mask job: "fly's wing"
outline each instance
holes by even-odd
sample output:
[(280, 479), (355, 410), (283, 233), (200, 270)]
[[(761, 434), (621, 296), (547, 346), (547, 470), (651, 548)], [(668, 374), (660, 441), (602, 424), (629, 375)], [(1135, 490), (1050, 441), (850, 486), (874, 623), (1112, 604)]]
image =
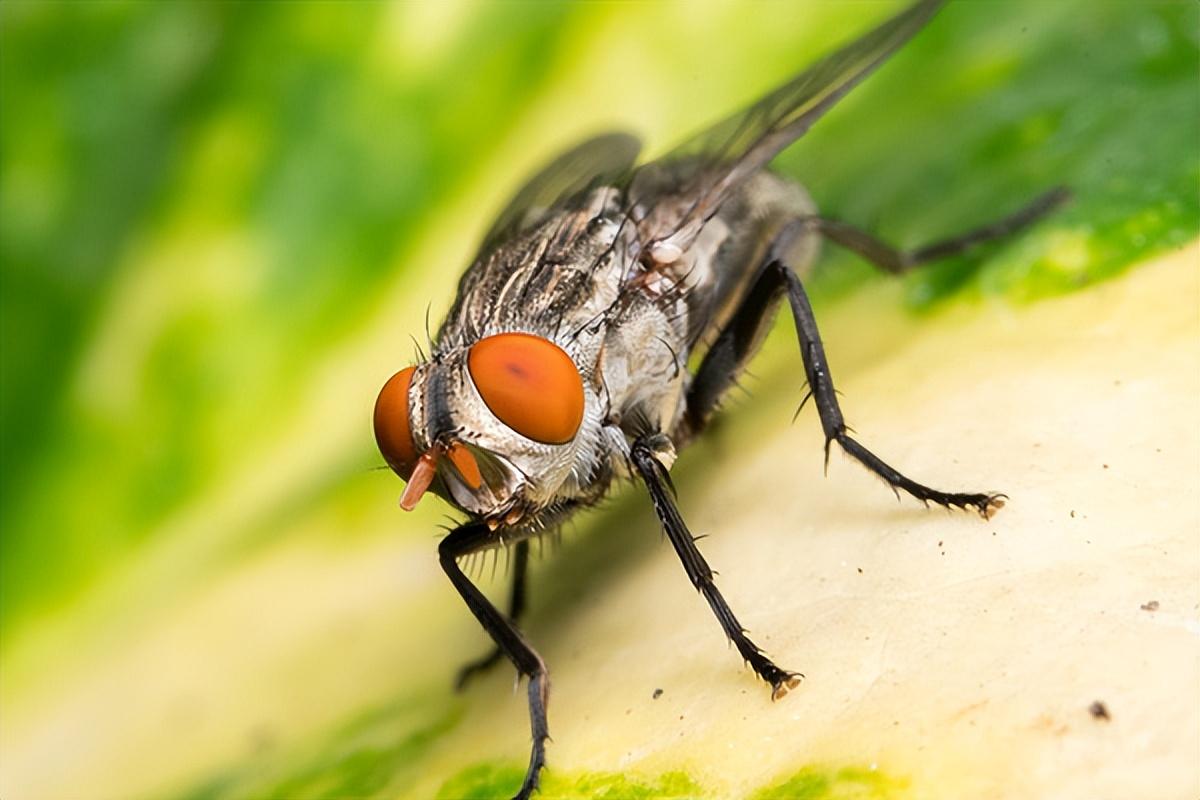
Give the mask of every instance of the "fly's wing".
[(558, 156), (525, 184), (511, 199), (501, 212), (484, 238), (476, 258), (477, 262), (498, 246), (545, 218), (549, 212), (569, 206), (572, 200), (594, 187), (603, 185), (629, 173), (641, 149), (641, 142), (630, 133), (610, 132), (587, 140)]
[(748, 108), (719, 123), (670, 154), (639, 169), (631, 187), (632, 199), (649, 209), (641, 221), (642, 241), (649, 247), (664, 243), (685, 251), (705, 224), (739, 185), (807, 131), (829, 109), (904, 44), (931, 19), (945, 0), (921, 0), (865, 35), (824, 58)]

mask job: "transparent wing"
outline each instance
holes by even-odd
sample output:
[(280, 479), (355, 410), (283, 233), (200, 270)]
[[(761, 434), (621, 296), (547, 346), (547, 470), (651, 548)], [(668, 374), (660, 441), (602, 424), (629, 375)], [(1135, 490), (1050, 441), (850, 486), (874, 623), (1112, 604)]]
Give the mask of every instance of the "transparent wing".
[(641, 149), (641, 143), (635, 136), (621, 132), (612, 132), (589, 139), (560, 155), (547, 165), (517, 192), (501, 212), (484, 238), (479, 251), (480, 257), (543, 218), (549, 210), (561, 208), (589, 188), (614, 181), (630, 172)]
[(945, 0), (921, 0), (865, 35), (825, 57), (748, 108), (724, 120), (665, 156), (640, 169), (632, 185), (633, 199), (655, 209), (648, 215), (645, 233), (651, 243), (668, 241), (684, 249), (735, 188), (803, 134), (826, 112), (905, 43), (933, 17)]

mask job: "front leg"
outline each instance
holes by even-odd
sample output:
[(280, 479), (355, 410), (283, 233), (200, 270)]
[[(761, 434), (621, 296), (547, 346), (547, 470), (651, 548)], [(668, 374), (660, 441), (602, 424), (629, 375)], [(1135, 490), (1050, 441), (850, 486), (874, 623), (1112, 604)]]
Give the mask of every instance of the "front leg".
[(501, 614), (459, 568), (457, 561), (459, 557), (485, 549), (495, 544), (495, 534), (482, 522), (470, 522), (459, 527), (444, 538), (439, 545), (439, 560), (450, 580), (480, 624), (491, 637), (500, 651), (512, 661), (519, 673), (529, 678), (528, 700), (532, 734), (532, 747), (527, 771), (521, 786), (513, 800), (527, 800), (537, 788), (541, 769), (545, 763), (545, 743), (549, 736), (546, 712), (549, 686), (547, 670), (541, 658), (511, 622)]
[(703, 594), (728, 637), (757, 675), (772, 686), (772, 699), (779, 699), (799, 684), (804, 675), (780, 669), (750, 639), (715, 585), (712, 571), (696, 546), (694, 539), (681, 517), (668, 489), (669, 481), (666, 470), (656, 455), (655, 439), (660, 437), (642, 437), (635, 441), (630, 448), (630, 459), (634, 468), (646, 486), (659, 519), (694, 586)]
[[(514, 545), (514, 560), (508, 618), (515, 625), (519, 620), (525, 608), (527, 591), (527, 570), (529, 551), (529, 539), (522, 539)], [(499, 646), (495, 646), (489, 653), (464, 665), (457, 674), (455, 681), (455, 691), (462, 691), (472, 678), (487, 671), (496, 665), (505, 656)]]

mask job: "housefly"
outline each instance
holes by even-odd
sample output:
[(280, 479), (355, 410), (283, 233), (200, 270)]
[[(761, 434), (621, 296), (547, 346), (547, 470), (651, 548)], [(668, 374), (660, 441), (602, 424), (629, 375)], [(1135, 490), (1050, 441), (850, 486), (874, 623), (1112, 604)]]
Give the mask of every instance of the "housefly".
[[(770, 161), (932, 19), (942, 0), (922, 0), (666, 156), (638, 165), (639, 140), (620, 132), (591, 139), (557, 158), (518, 192), (487, 233), (426, 359), (391, 376), (378, 396), (373, 417), (377, 444), (388, 465), (406, 481), (399, 505), (409, 511), (430, 491), (467, 515), (438, 545), (441, 566), (496, 648), (459, 672), (458, 686), (506, 656), (527, 680), (533, 746), (518, 799), (534, 793), (544, 764), (549, 684), (546, 664), (515, 624), (523, 609), (529, 540), (600, 500), (618, 478), (641, 482), (684, 568), (742, 657), (779, 699), (798, 685), (803, 675), (777, 666), (749, 637), (722, 596), (677, 507), (668, 474), (678, 450), (706, 430), (723, 398), (754, 354), (784, 298), (794, 319), (807, 383), (824, 431), (826, 461), (833, 442), (892, 487), (927, 503), (969, 509), (988, 519), (1005, 503), (1003, 494), (942, 492), (907, 478), (848, 434), (812, 310), (802, 282), (823, 237), (896, 274), (1021, 229), (1065, 199), (1057, 189), (995, 223), (915, 251), (901, 251), (848, 224), (822, 217), (803, 187), (764, 169)], [(510, 613), (500, 612), (460, 569), (460, 558), (499, 546), (513, 546), (515, 561)]]

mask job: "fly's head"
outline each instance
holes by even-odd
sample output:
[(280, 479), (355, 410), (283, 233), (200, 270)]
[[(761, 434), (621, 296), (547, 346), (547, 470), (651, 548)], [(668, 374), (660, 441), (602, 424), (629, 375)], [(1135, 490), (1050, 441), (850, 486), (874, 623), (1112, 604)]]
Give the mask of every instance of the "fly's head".
[(428, 489), (494, 527), (531, 522), (535, 513), (552, 504), (568, 488), (587, 478), (599, 438), (600, 417), (598, 396), (585, 382), (574, 360), (557, 343), (529, 333), (509, 332), (484, 337), (469, 346), (442, 352), (430, 361), (398, 372), (384, 385), (375, 405), (374, 426), (378, 446), (389, 466), (407, 482), (400, 504), (410, 511)]

